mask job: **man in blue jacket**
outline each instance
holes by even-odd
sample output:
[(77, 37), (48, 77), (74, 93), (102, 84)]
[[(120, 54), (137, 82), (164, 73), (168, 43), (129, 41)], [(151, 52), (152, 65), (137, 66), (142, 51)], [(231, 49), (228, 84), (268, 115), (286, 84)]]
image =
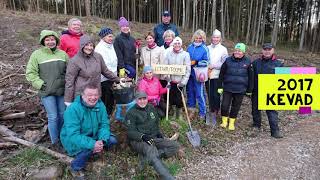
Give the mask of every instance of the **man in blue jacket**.
[[(282, 67), (283, 63), (277, 59), (275, 55), (274, 54), (274, 48), (272, 44), (270, 43), (265, 43), (262, 47), (262, 57), (261, 57), (257, 59), (252, 63), (253, 67), (254, 75), (254, 85), (253, 92), (251, 98), (252, 105), (253, 127), (258, 129), (258, 131), (261, 127), (261, 112), (258, 108), (258, 74), (274, 74), (275, 72), (275, 67)], [(278, 124), (278, 112), (274, 110), (267, 110), (266, 113), (268, 118), (271, 131), (271, 136), (275, 138), (281, 138), (283, 137), (280, 132)]]
[(180, 35), (179, 34), (177, 27), (174, 24), (170, 23), (171, 17), (171, 16), (170, 12), (166, 10), (162, 14), (162, 23), (160, 23), (154, 27), (155, 41), (158, 46), (160, 47), (165, 44), (164, 43), (163, 35), (165, 31), (170, 29), (171, 30), (174, 32), (176, 37)]
[(75, 156), (75, 159), (71, 163), (71, 172), (73, 176), (78, 177), (83, 177), (84, 175), (82, 171), (86, 164), (88, 160), (93, 154), (102, 152), (105, 147), (109, 147), (112, 145), (118, 143), (114, 136), (110, 132), (110, 127), (109, 120), (107, 116), (106, 107), (100, 99), (99, 88), (95, 85), (89, 84), (84, 87), (81, 93), (81, 95), (77, 96), (73, 103), (67, 108), (64, 114), (64, 123), (63, 127), (61, 131), (60, 138), (63, 146), (67, 152), (71, 156)]

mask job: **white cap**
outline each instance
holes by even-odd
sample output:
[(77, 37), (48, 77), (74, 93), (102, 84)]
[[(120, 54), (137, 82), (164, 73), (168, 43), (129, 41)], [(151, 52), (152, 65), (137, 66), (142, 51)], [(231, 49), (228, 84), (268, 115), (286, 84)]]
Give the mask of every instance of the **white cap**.
[(221, 32), (217, 29), (216, 28), (213, 32), (212, 36), (217, 36), (221, 37)]
[(180, 43), (182, 46), (182, 39), (179, 37), (175, 37), (175, 38), (172, 43), (175, 44), (176, 43)]

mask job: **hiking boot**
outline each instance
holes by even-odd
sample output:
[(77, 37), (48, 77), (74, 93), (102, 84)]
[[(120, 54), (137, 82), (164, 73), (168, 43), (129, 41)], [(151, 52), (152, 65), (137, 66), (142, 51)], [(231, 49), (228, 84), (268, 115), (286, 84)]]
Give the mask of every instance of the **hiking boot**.
[(278, 139), (281, 138), (283, 138), (283, 136), (280, 132), (279, 129), (278, 131), (272, 132), (271, 131), (271, 136)]
[(228, 123), (228, 117), (222, 116), (222, 124), (221, 122), (220, 127), (225, 128), (227, 127)]
[(234, 118), (229, 118), (229, 125), (228, 130), (232, 130), (231, 131), (235, 130), (235, 123), (236, 119)]
[(49, 149), (52, 149), (50, 150), (55, 151), (61, 153), (65, 153), (64, 149), (60, 141), (59, 141), (55, 143), (50, 145)]
[(85, 176), (83, 172), (84, 171), (80, 171), (82, 170), (76, 171), (72, 170), (72, 168), (70, 168), (70, 172), (73, 178), (73, 179), (78, 180), (85, 180)]

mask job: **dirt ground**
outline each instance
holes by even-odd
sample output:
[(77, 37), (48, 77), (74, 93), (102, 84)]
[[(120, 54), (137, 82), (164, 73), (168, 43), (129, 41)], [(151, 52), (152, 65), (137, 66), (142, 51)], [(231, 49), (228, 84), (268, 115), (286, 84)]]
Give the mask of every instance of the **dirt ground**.
[[(284, 111), (279, 113), (280, 127), (286, 138), (278, 140), (271, 138), (268, 124), (264, 114), (263, 131), (256, 137), (251, 137), (252, 133), (250, 126), (252, 119), (250, 114), (251, 104), (248, 98), (246, 97), (241, 108), (236, 125), (236, 131), (231, 133), (217, 127), (207, 127), (202, 123), (194, 121), (192, 126), (199, 131), (202, 141), (201, 148), (194, 149), (187, 143), (186, 138), (179, 137), (179, 141), (185, 149), (186, 156), (173, 163), (175, 167), (181, 167), (177, 174), (177, 179), (319, 179), (320, 161), (319, 153), (320, 121), (319, 113), (315, 113), (311, 116), (301, 116), (293, 111)], [(4, 95), (4, 101), (0, 108), (0, 116), (15, 112), (26, 111), (26, 118), (13, 120), (0, 120), (0, 124), (6, 125), (12, 130), (22, 135), (28, 130), (41, 129), (47, 122), (45, 114), (36, 93), (25, 79), (25, 66), (32, 52), (39, 47), (38, 38), (41, 30), (49, 29), (61, 32), (66, 25), (71, 16), (44, 14), (33, 14), (0, 10), (0, 95)], [(113, 179), (137, 179), (137, 160), (134, 154), (125, 146), (121, 146), (115, 150), (107, 156), (109, 164), (107, 170), (116, 169), (116, 173), (111, 171)], [(286, 66), (312, 66), (320, 68), (320, 54), (301, 53), (283, 48), (276, 51), (280, 58), (284, 60)], [(96, 37), (100, 27), (107, 26), (118, 32), (117, 22), (112, 20), (106, 20), (98, 18), (82, 18), (86, 31)], [(153, 24), (132, 23), (132, 36), (143, 39), (143, 33), (152, 29)], [(15, 149), (0, 149), (0, 164), (17, 153), (21, 148)], [(189, 43), (192, 35), (191, 31), (181, 31), (182, 36), (185, 46)], [(259, 48), (249, 47), (248, 55), (255, 59), (259, 54)], [(156, 176), (149, 169), (140, 179), (152, 179)], [(116, 135), (123, 138), (124, 134), (119, 129), (117, 124), (113, 124)], [(223, 41), (231, 54), (234, 42)], [(46, 146), (49, 142), (47, 135), (39, 143)], [(0, 167), (0, 179), (14, 173), (1, 174), (1, 164)], [(24, 171), (18, 177), (26, 178), (28, 172)], [(13, 176), (12, 179), (20, 179)]]

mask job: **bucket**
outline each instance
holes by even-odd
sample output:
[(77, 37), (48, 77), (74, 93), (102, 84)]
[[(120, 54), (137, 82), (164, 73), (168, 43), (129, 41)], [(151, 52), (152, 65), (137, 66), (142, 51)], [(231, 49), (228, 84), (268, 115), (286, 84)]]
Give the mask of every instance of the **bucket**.
[(116, 104), (115, 119), (118, 121), (123, 122), (125, 118), (126, 113), (137, 103), (134, 101), (131, 102), (127, 104)]
[(117, 105), (118, 104), (127, 104), (133, 101), (134, 99), (134, 87), (132, 86), (130, 87), (123, 87), (119, 89), (113, 89), (113, 94)]

